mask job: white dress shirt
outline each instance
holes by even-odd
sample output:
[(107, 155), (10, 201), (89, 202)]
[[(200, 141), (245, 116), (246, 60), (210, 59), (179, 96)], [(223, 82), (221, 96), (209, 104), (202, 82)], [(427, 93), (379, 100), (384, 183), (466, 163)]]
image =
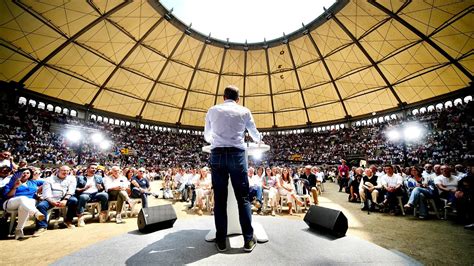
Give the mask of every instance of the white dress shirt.
[(211, 149), (218, 147), (233, 147), (245, 150), (244, 135), (245, 128), (247, 129), (252, 139), (256, 142), (261, 141), (261, 136), (256, 127), (251, 113), (249, 109), (239, 105), (234, 100), (226, 100), (224, 103), (213, 106), (208, 111), (206, 115), (206, 121), (204, 135), (205, 140), (211, 144)]

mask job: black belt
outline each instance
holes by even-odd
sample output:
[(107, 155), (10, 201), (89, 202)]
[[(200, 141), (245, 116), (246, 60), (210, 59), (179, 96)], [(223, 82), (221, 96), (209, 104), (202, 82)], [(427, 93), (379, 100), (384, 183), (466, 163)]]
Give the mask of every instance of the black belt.
[(216, 147), (211, 150), (211, 152), (245, 152), (245, 150), (234, 147)]

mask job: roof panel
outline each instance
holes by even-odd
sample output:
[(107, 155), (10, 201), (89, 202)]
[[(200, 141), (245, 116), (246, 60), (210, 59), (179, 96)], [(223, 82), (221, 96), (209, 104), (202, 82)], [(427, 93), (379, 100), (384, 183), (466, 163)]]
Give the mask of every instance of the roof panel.
[(120, 62), (129, 51), (133, 47), (136, 42), (128, 37), (128, 36), (111, 23), (107, 21), (103, 21), (98, 23), (93, 27), (78, 38), (77, 41), (87, 46), (92, 48), (100, 53), (104, 55), (116, 63)]
[(76, 44), (72, 43), (60, 51), (47, 63), (52, 64), (75, 73), (97, 84), (102, 84), (112, 72), (115, 66), (109, 62), (96, 55)]
[(288, 70), (290, 71), (281, 72), (276, 74), (271, 74), (272, 87), (273, 94), (291, 91), (299, 91), (300, 89), (297, 82), (296, 75), (294, 70)]
[(316, 61), (319, 57), (315, 48), (307, 34), (302, 37), (297, 39), (290, 42), (289, 43), (290, 47), (295, 63), (297, 67), (307, 63), (311, 61)]
[(201, 112), (184, 110), (181, 119), (181, 123), (184, 124), (194, 126), (203, 127), (205, 124), (205, 120), (206, 112)]
[(204, 43), (193, 38), (187, 35), (186, 35), (183, 40), (177, 48), (176, 52), (173, 55), (173, 60), (176, 60), (181, 62), (189, 66), (194, 67), (196, 64), (199, 56), (203, 47)]
[(307, 122), (306, 115), (304, 110), (297, 110), (299, 111), (279, 112), (275, 113), (275, 117), (276, 123), (279, 127), (283, 127), (290, 126), (297, 124), (303, 125)]
[[(244, 73), (244, 52), (236, 50), (228, 49), (226, 53), (226, 55), (222, 71), (223, 74), (232, 74), (243, 75)], [(248, 70), (247, 68), (247, 72), (248, 74)]]
[[(149, 101), (160, 104), (162, 104), (177, 108), (181, 108), (186, 92), (185, 90), (179, 89), (168, 85), (157, 83), (152, 93), (151, 93)], [(178, 121), (173, 121), (176, 122)]]
[(29, 14), (16, 5), (11, 1), (0, 1), (0, 23), (0, 37), (6, 42), (38, 59), (43, 59), (52, 52), (66, 40), (65, 38), (58, 33)]
[(21, 1), (23, 2), (36, 12), (55, 25), (63, 32), (69, 36), (72, 36), (100, 16), (98, 14), (91, 5), (86, 5), (78, 1)]
[(161, 77), (159, 81), (166, 83), (172, 84), (184, 89), (187, 89), (189, 85), (189, 81), (190, 81), (193, 70), (193, 69), (188, 66), (183, 65), (179, 63), (173, 62), (169, 62), (166, 66)]
[(198, 91), (203, 92), (210, 93), (214, 95), (216, 92), (218, 79), (218, 75), (216, 74), (209, 73), (204, 71), (196, 71), (193, 82), (192, 83), (190, 89), (194, 91)]
[(329, 53), (341, 48), (342, 47), (353, 42), (348, 35), (332, 20), (325, 21), (325, 23), (318, 27), (310, 33), (316, 44), (320, 50), (323, 56), (325, 56)]
[(265, 50), (261, 49), (263, 50), (251, 50), (247, 52), (247, 74), (263, 74), (268, 73), (267, 61), (266, 60)]
[(330, 82), (330, 78), (321, 60), (297, 69), (302, 89), (303, 88), (307, 88), (315, 86), (319, 84)]
[(259, 95), (270, 95), (270, 89), (268, 79), (268, 75), (260, 75), (258, 76), (248, 76), (246, 79), (246, 96)]
[(176, 45), (179, 39), (183, 34), (183, 33), (170, 23), (165, 20), (157, 26), (143, 42), (144, 45), (149, 46), (154, 50), (159, 53), (166, 57), (168, 57)]
[(356, 97), (344, 100), (347, 110), (352, 116), (356, 116), (366, 114), (371, 114), (371, 113), (387, 109), (392, 108), (397, 106), (397, 101), (392, 94), (389, 89), (382, 89), (366, 94)]
[(329, 104), (308, 109), (308, 112), (310, 119), (313, 123), (329, 121), (334, 120), (341, 119), (345, 117), (345, 113), (340, 103), (336, 103), (332, 104)]
[(24, 56), (17, 53), (2, 46), (0, 46), (0, 60), (1, 64), (0, 79), (4, 81), (18, 81), (36, 65), (36, 62), (33, 61)]
[(326, 58), (326, 62), (328, 66), (329, 70), (334, 78), (337, 78), (343, 75), (358, 69), (371, 65), (371, 64), (367, 58), (355, 44), (353, 44), (330, 56)]
[(215, 97), (214, 95), (205, 94), (193, 92), (189, 92), (187, 100), (185, 105), (185, 109), (189, 109), (203, 112), (207, 112), (207, 111), (210, 107), (214, 105), (214, 101)]
[(257, 128), (269, 128), (273, 127), (273, 115), (271, 114), (255, 114), (254, 112), (253, 117)]
[(374, 67), (372, 67), (355, 73), (336, 81), (336, 83), (342, 98), (344, 99), (351, 96), (363, 94), (378, 88), (386, 87), (386, 84), (378, 72), (376, 71)]
[(158, 54), (144, 46), (139, 45), (130, 55), (124, 62), (122, 66), (139, 72), (148, 77), (155, 80), (158, 76), (161, 70), (165, 63), (166, 59), (162, 56)]
[(199, 65), (199, 68), (211, 71), (215, 73), (219, 73), (224, 52), (224, 50), (220, 48), (210, 45), (208, 45), (204, 51), (201, 61)]
[(332, 83), (328, 83), (323, 85), (306, 90), (303, 91), (303, 93), (307, 107), (308, 108), (316, 106), (321, 104), (328, 103), (337, 102), (340, 100), (339, 99), (333, 84)]
[(135, 97), (145, 100), (154, 82), (151, 80), (138, 75), (131, 72), (123, 69), (119, 69), (112, 77), (108, 83), (107, 88), (111, 90), (129, 95)]
[[(292, 92), (294, 93), (289, 93), (274, 95), (273, 97), (275, 109), (275, 112), (281, 111), (285, 111), (297, 109), (301, 109), (304, 106), (302, 101), (301, 94), (300, 92)], [(279, 123), (276, 124), (280, 125)]]
[(350, 1), (341, 11), (336, 14), (337, 17), (341, 22), (357, 39), (361, 38), (364, 34), (381, 21), (387, 18), (387, 15), (366, 1)]
[(293, 69), (293, 65), (291, 59), (290, 54), (286, 45), (278, 45), (280, 46), (273, 47), (268, 49), (269, 59), (270, 73), (274, 73), (286, 70)]
[(133, 36), (138, 41), (152, 26), (155, 22), (159, 20), (162, 16), (155, 11), (148, 1), (141, 0), (139, 1), (132, 1), (121, 9), (115, 13), (110, 16), (110, 19), (119, 25), (125, 30)]
[(177, 121), (179, 117), (180, 111), (180, 109), (158, 104), (148, 103), (145, 107), (142, 115), (143, 119), (145, 119), (155, 121), (162, 121), (162, 122), (175, 124)]
[(402, 100), (408, 103), (414, 103), (429, 98), (445, 94), (468, 86), (470, 81), (456, 68), (450, 65), (424, 74), (425, 75), (418, 76), (401, 83), (394, 86), (395, 90)]
[(249, 108), (252, 112), (253, 113), (271, 113), (272, 111), (271, 102), (269, 97), (263, 96), (259, 96), (257, 97), (245, 97), (245, 107)]
[(85, 104), (90, 102), (90, 101), (98, 90), (98, 87), (84, 82), (69, 75), (67, 75), (50, 68), (43, 68), (38, 71), (29, 79), (25, 83), (25, 87), (31, 90), (53, 97), (63, 100), (79, 104)]

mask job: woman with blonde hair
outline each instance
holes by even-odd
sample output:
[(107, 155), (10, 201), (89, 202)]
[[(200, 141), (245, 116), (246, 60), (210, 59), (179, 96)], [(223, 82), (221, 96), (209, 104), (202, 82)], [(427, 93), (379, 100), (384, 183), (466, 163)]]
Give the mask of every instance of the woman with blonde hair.
[(211, 175), (208, 175), (209, 170), (206, 166), (200, 170), (199, 178), (196, 181), (195, 185), (196, 201), (197, 212), (200, 217), (203, 213), (202, 209), (204, 208), (204, 201), (205, 197), (211, 193), (212, 184), (212, 180), (210, 176)]

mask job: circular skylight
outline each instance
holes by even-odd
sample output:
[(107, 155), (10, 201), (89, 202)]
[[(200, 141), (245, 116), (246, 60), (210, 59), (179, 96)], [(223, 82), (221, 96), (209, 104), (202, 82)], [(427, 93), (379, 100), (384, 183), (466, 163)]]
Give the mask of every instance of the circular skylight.
[(322, 14), (324, 11), (323, 7), (328, 8), (334, 4), (335, 0), (301, 0), (295, 1), (273, 0), (261, 0), (257, 1), (253, 0), (227, 1), (217, 0), (162, 0), (159, 2), (169, 10), (173, 9), (172, 14), (187, 25), (192, 24), (193, 29), (200, 32), (205, 35), (211, 34), (211, 37), (222, 40), (229, 38), (230, 42), (244, 43), (246, 41), (249, 43), (261, 42), (265, 40), (272, 40), (295, 31), (301, 28), (303, 23), (308, 24)]

